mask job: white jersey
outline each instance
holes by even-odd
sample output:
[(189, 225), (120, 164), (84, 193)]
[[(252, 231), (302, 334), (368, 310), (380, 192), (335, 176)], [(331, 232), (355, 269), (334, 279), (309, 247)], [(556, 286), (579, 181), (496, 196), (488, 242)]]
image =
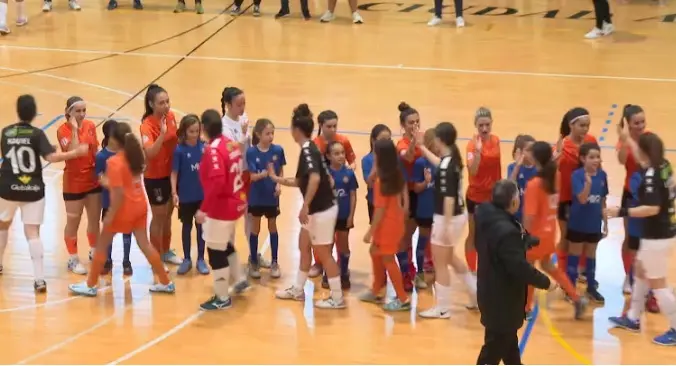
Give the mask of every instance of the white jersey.
[(243, 164), (244, 170), (248, 170), (248, 167), (246, 159), (246, 152), (251, 144), (250, 132), (248, 127), (249, 123), (248, 117), (246, 113), (244, 113), (236, 120), (232, 119), (226, 114), (222, 117), (223, 135), (234, 141), (237, 141), (243, 144)]

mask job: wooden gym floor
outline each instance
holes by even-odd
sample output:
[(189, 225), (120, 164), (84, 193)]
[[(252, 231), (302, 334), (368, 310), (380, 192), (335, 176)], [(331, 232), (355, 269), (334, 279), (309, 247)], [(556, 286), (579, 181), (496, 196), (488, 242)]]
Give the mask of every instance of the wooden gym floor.
[[(146, 10), (135, 12), (125, 0), (115, 12), (107, 12), (104, 1), (84, 2), (82, 13), (69, 12), (65, 1), (57, 0), (52, 14), (39, 14), (40, 3), (29, 0), (30, 25), (0, 39), (0, 114), (5, 125), (15, 121), (15, 97), (23, 92), (36, 95), (42, 115), (37, 122), (53, 141), (67, 97), (78, 94), (87, 100), (89, 116), (99, 122), (111, 115), (137, 125), (143, 109), (142, 90), (155, 80), (169, 91), (177, 115), (218, 107), (223, 86), (234, 85), (246, 90), (250, 118), (268, 117), (278, 124), (276, 141), (285, 147), (289, 163), (286, 172), (294, 172), (297, 149), (286, 131), (292, 107), (306, 101), (316, 113), (326, 108), (338, 111), (341, 130), (350, 137), (360, 158), (368, 151), (367, 135), (372, 125), (382, 121), (398, 132), (397, 105), (403, 99), (420, 110), (424, 128), (443, 120), (455, 121), (465, 142), (473, 134), (472, 115), (481, 104), (494, 110), (495, 132), (503, 138), (504, 165), (508, 164), (512, 140), (519, 131), (554, 142), (562, 114), (571, 106), (585, 106), (592, 112), (592, 133), (603, 140), (605, 164), (611, 178), (611, 204), (618, 204), (624, 172), (613, 157), (614, 125), (624, 103), (641, 104), (647, 111), (649, 129), (660, 134), (670, 148), (676, 146), (676, 134), (668, 128), (676, 111), (673, 96), (675, 81), (676, 6), (643, 0), (625, 4), (611, 4), (618, 33), (605, 39), (587, 42), (581, 37), (593, 26), (590, 1), (468, 1), (465, 29), (454, 29), (450, 4), (444, 25), (431, 29), (426, 26), (432, 2), (382, 2), (362, 4), (363, 26), (351, 25), (346, 3), (339, 3), (338, 19), (332, 25), (317, 22), (325, 3), (312, 1), (314, 19), (308, 23), (299, 18), (297, 1), (292, 1), (293, 16), (276, 22), (277, 3), (264, 1), (262, 18), (246, 15), (236, 18), (221, 12), (226, 3), (206, 1), (206, 15), (172, 14), (173, 2), (146, 1)], [(132, 254), (135, 276), (124, 280), (117, 266), (110, 287), (95, 299), (70, 297), (66, 285), (83, 279), (66, 271), (66, 253), (62, 240), (64, 210), (61, 195), (61, 164), (47, 168), (47, 219), (42, 229), (49, 294), (37, 296), (32, 291), (32, 268), (19, 220), (13, 226), (0, 283), (0, 363), (57, 363), (61, 364), (140, 363), (373, 363), (434, 364), (475, 362), (483, 337), (478, 315), (462, 309), (465, 296), (459, 283), (452, 320), (420, 320), (414, 313), (390, 314), (358, 302), (355, 295), (370, 284), (368, 248), (360, 242), (367, 225), (363, 189), (359, 192), (358, 225), (352, 232), (352, 268), (354, 288), (348, 295), (349, 308), (344, 311), (316, 311), (312, 306), (273, 300), (273, 289), (288, 284), (296, 274), (299, 193), (284, 189), (280, 219), (282, 280), (272, 281), (266, 276), (229, 311), (203, 315), (197, 305), (211, 294), (211, 277), (176, 277), (177, 296), (149, 296), (147, 289), (153, 278), (148, 265), (135, 247)], [(524, 361), (531, 364), (668, 363), (676, 350), (651, 345), (650, 339), (668, 326), (661, 316), (650, 315), (641, 336), (608, 329), (607, 316), (619, 314), (622, 308), (621, 224), (613, 219), (610, 237), (599, 246), (599, 280), (608, 304), (590, 309), (585, 321), (575, 322), (567, 304), (559, 300), (540, 307), (537, 319), (523, 330)], [(433, 305), (430, 291), (413, 297), (419, 309)], [(181, 253), (179, 223), (174, 223), (174, 247)], [(246, 239), (240, 234), (237, 246), (246, 254)], [(115, 258), (121, 258), (121, 244), (115, 243)], [(80, 256), (86, 258), (87, 245), (81, 243)]]

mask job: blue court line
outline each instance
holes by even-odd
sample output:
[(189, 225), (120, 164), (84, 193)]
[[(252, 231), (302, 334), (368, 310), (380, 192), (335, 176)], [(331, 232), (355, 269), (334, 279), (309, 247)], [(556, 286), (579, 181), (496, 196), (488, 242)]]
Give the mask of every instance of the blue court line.
[(519, 345), (520, 354), (523, 356), (526, 346), (528, 343), (531, 334), (536, 322), (539, 312), (539, 304), (536, 298), (534, 309), (533, 307), (531, 319), (527, 323), (526, 327), (522, 335)]
[(609, 128), (612, 123), (611, 117), (615, 115), (615, 109), (619, 106), (616, 104), (612, 104), (610, 111), (608, 113), (608, 117), (605, 122), (604, 126), (601, 131), (601, 133), (599, 136), (599, 142), (603, 142), (605, 140), (605, 136), (606, 134), (609, 130)]

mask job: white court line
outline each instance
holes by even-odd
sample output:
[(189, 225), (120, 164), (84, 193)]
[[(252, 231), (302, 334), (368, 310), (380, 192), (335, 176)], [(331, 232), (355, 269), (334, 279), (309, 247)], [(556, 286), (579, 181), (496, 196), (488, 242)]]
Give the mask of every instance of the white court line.
[(207, 60), (231, 62), (257, 63), (280, 64), (311, 66), (376, 69), (443, 72), (469, 74), (503, 75), (579, 79), (597, 79), (631, 81), (658, 82), (676, 83), (676, 78), (657, 78), (607, 75), (553, 73), (489, 70), (481, 70), (435, 67), (424, 67), (408, 66), (401, 64), (392, 65), (374, 64), (344, 63), (284, 60), (218, 57), (214, 56), (200, 56), (192, 55), (188, 56), (171, 54), (132, 52), (128, 53), (111, 51), (36, 47), (2, 45), (0, 48), (24, 50), (29, 51), (42, 51), (107, 55), (166, 58), (200, 60)]

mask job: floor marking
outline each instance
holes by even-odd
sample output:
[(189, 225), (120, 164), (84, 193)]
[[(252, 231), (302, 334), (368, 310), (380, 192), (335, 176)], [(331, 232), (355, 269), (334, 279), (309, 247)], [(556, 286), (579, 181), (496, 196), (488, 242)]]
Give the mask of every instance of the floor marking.
[[(83, 298), (82, 296), (71, 296), (66, 298), (54, 301), (48, 301), (43, 303), (37, 304), (26, 305), (12, 308), (0, 309), (0, 313), (6, 313), (23, 310), (34, 309), (67, 303), (75, 300)], [(102, 288), (98, 292), (103, 292), (108, 290), (112, 288), (112, 284)], [(124, 279), (123, 284), (125, 284), (131, 280), (130, 276), (129, 278)]]
[[(542, 319), (545, 325), (554, 339), (579, 362), (585, 365), (589, 365), (593, 364), (590, 360), (578, 352), (564, 339), (559, 331), (553, 324), (546, 308), (548, 306), (541, 306), (540, 310), (542, 314)], [(547, 300), (546, 299), (546, 291), (540, 291), (540, 303), (545, 304)]]
[(401, 64), (384, 65), (373, 64), (344, 63), (305, 61), (262, 59), (236, 58), (209, 56), (190, 56), (186, 57), (182, 55), (139, 52), (128, 53), (112, 51), (58, 48), (2, 45), (1, 48), (31, 51), (41, 51), (94, 54), (128, 56), (170, 58), (185, 58), (189, 60), (206, 60), (232, 62), (283, 64), (309, 66), (337, 67), (350, 68), (375, 69), (442, 72), (468, 74), (475, 74), (498, 75), (544, 77), (551, 78), (586, 79), (597, 79), (631, 81), (655, 82), (676, 83), (676, 78), (660, 78), (625, 76), (555, 73), (511, 71), (491, 70), (478, 70), (454, 68), (408, 66)]

